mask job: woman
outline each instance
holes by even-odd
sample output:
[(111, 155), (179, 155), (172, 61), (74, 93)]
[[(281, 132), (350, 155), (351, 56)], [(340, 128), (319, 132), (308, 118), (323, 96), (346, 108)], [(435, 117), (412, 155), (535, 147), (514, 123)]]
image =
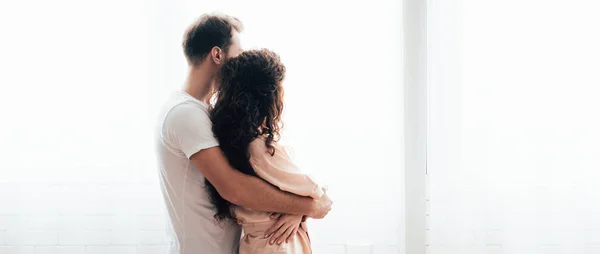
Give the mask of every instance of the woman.
[[(213, 131), (218, 140), (223, 151), (233, 167), (246, 174), (258, 176), (282, 190), (299, 195), (320, 198), (324, 193), (317, 183), (308, 176), (303, 174), (291, 161), (285, 150), (277, 144), (281, 124), (281, 116), (283, 108), (283, 89), (282, 84), (285, 74), (285, 66), (281, 63), (278, 55), (266, 49), (247, 51), (236, 57), (229, 60), (222, 68), (220, 75), (218, 96), (214, 107), (211, 112), (211, 119), (213, 123)], [(261, 253), (282, 253), (305, 254), (311, 253), (310, 241), (302, 215), (283, 215), (279, 220), (285, 222), (281, 228), (285, 233), (276, 239), (276, 244), (271, 245), (264, 236), (265, 231), (277, 223), (269, 218), (271, 213), (255, 211), (250, 209), (233, 205), (221, 197), (213, 186), (207, 181), (207, 189), (211, 202), (217, 207), (216, 220), (228, 223), (235, 222), (241, 224), (244, 231), (240, 244), (240, 254)]]

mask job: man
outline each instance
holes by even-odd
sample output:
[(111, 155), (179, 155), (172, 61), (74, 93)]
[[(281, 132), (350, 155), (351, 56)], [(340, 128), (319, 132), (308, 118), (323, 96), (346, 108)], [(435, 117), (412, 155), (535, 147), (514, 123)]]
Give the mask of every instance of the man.
[(224, 15), (208, 15), (204, 14), (185, 33), (183, 48), (189, 67), (188, 77), (183, 91), (177, 93), (170, 98), (159, 117), (157, 144), (158, 161), (161, 187), (175, 238), (170, 247), (170, 254), (226, 254), (237, 253), (238, 244), (240, 237), (240, 229), (238, 225), (218, 225), (214, 219), (215, 210), (209, 201), (204, 186), (204, 176), (213, 184), (221, 196), (234, 204), (261, 211), (306, 215), (313, 218), (322, 218), (329, 212), (332, 201), (325, 195), (319, 200), (297, 196), (279, 190), (258, 178), (246, 175), (232, 168), (222, 153), (212, 132), (208, 113), (209, 107), (209, 100), (215, 89), (215, 82), (219, 69), (227, 59), (238, 55), (242, 52), (238, 36), (243, 29), (240, 20)]

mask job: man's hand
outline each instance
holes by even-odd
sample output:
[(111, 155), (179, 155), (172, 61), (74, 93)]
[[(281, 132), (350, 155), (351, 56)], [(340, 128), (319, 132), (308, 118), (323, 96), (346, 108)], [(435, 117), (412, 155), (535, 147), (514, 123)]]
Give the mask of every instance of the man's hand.
[(331, 209), (332, 203), (333, 203), (326, 193), (327, 189), (325, 186), (323, 189), (324, 193), (321, 197), (320, 199), (316, 200), (315, 201), (313, 210), (311, 214), (308, 214), (309, 217), (317, 219), (321, 219), (325, 217), (329, 212)]
[(285, 240), (286, 244), (290, 240), (296, 235), (299, 228), (303, 220), (303, 215), (294, 215), (282, 214), (279, 218), (275, 225), (265, 232), (265, 237), (270, 237), (269, 244), (275, 244), (273, 243), (281, 244)]

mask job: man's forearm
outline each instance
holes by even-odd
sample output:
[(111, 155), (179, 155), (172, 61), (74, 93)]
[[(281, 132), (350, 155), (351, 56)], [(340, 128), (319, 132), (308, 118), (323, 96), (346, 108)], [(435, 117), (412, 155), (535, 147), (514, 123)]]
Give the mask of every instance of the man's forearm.
[(303, 197), (282, 191), (270, 184), (257, 177), (250, 176), (232, 168), (218, 147), (211, 148), (202, 150), (191, 156), (190, 159), (195, 167), (199, 169), (204, 176), (213, 184), (221, 196), (230, 202), (237, 205), (260, 211), (285, 213), (290, 214), (299, 214), (312, 216), (314, 212), (318, 212), (322, 210), (318, 206), (316, 201), (309, 197)]
[(312, 198), (295, 195), (291, 193), (282, 191), (270, 184), (257, 177), (246, 176), (241, 186), (238, 186), (238, 191), (235, 196), (235, 204), (241, 206), (260, 211), (293, 214), (309, 215), (313, 210), (315, 201)]

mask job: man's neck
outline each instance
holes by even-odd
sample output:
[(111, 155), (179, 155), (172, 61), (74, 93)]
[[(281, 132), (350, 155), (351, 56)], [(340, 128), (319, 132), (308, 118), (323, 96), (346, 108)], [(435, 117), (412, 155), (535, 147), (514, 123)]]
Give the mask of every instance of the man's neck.
[(188, 77), (184, 86), (184, 91), (192, 96), (197, 99), (208, 104), (210, 99), (214, 92), (214, 73), (209, 70), (207, 70), (208, 68), (190, 66), (188, 74)]

